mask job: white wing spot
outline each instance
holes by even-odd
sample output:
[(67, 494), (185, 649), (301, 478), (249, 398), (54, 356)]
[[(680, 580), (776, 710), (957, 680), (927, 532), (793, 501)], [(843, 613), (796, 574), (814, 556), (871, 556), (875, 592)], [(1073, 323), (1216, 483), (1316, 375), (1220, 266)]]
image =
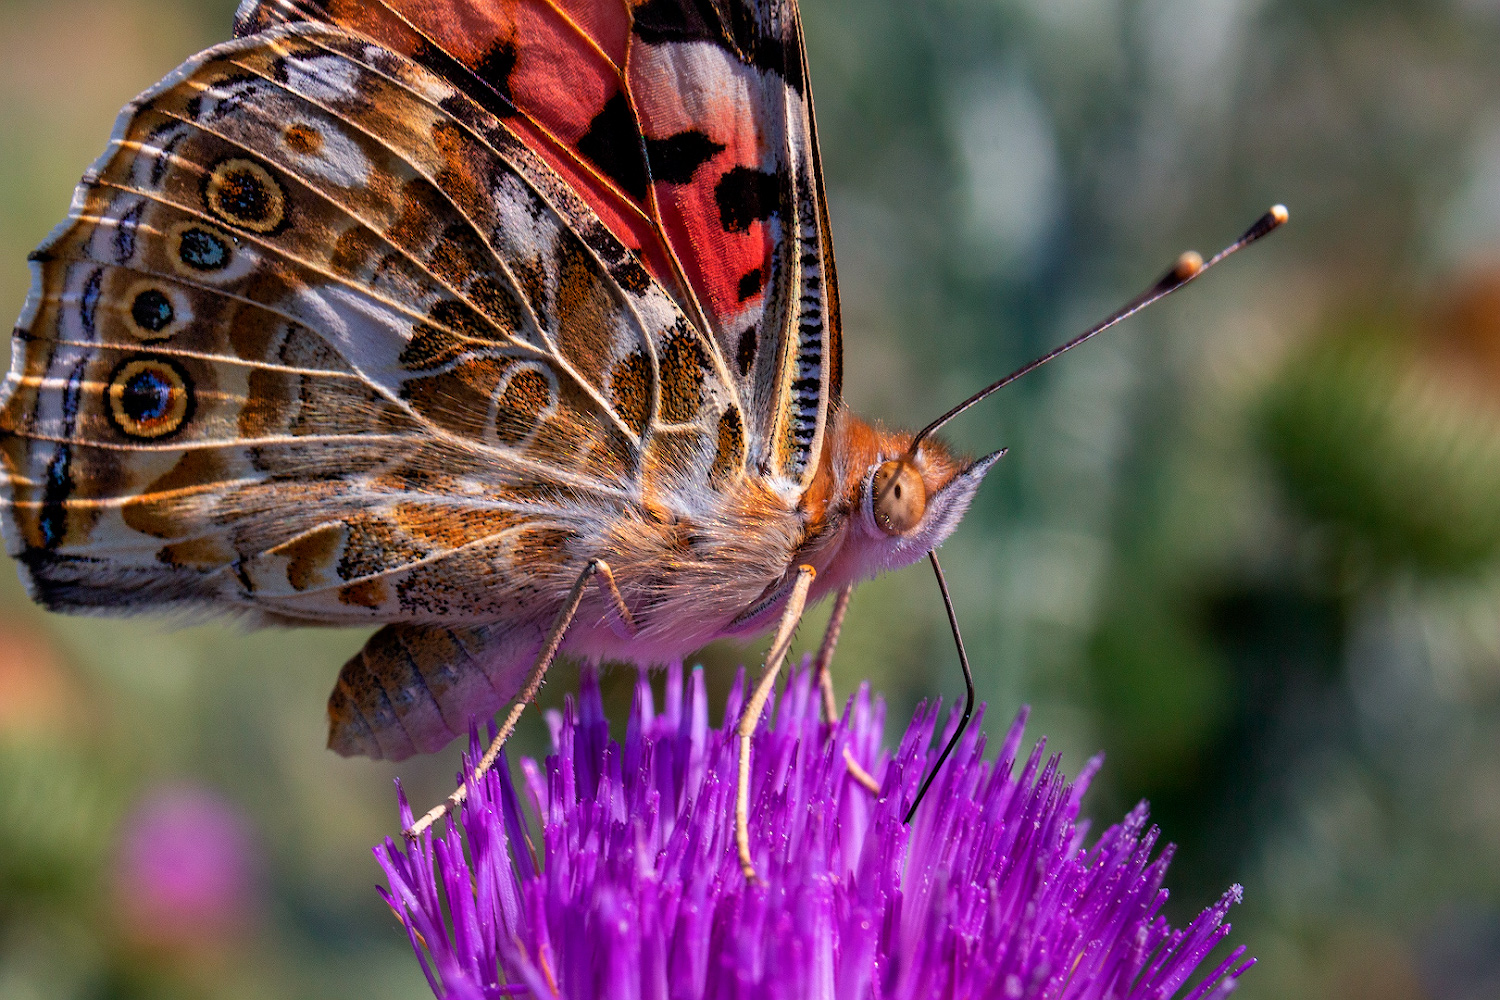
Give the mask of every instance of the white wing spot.
[(280, 141), (290, 163), (301, 171), (317, 176), (347, 188), (362, 188), (368, 184), (371, 165), (364, 152), (357, 143), (345, 134), (322, 123), (317, 124), (298, 121), (283, 130)]
[(285, 59), (284, 68), (290, 89), (314, 100), (332, 100), (356, 98), (359, 94), (359, 67), (340, 56), (329, 54), (322, 54), (309, 57), (289, 56)]

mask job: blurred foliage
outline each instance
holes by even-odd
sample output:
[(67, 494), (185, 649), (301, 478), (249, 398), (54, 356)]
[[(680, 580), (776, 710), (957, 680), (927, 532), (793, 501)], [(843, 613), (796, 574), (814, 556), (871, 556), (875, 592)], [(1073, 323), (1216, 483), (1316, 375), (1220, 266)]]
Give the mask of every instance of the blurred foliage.
[[(993, 731), (1022, 704), (1074, 765), (1102, 747), (1110, 756), (1090, 809), (1103, 821), (1146, 796), (1167, 837), (1179, 842), (1170, 908), (1179, 919), (1237, 880), (1247, 887), (1235, 935), (1263, 960), (1242, 986), (1246, 999), (1475, 1000), (1500, 994), (1500, 199), (1500, 3), (1490, 0), (803, 0), (845, 308), (847, 397), (859, 413), (909, 426), (1061, 341), (1146, 284), (1187, 245), (1213, 250), (1275, 200), (1291, 206), (1291, 226), (1182, 294), (1019, 384), (944, 431), (962, 449), (1011, 447), (943, 556)], [(416, 803), (433, 802), (450, 787), (455, 751), (395, 767), (336, 758), (323, 749), (323, 699), (362, 632), (238, 632), (220, 626), (56, 618), (36, 611), (7, 572), (0, 583), (0, 997), (416, 997), (427, 989), (394, 921), (377, 900), (368, 846), (396, 829), (390, 779), (399, 773)], [(0, 261), (0, 308), (17, 314), (28, 287), (24, 256), (63, 215), (75, 180), (102, 147), (117, 108), (192, 52), (227, 36), (232, 0), (0, 0)], [(186, 781), (213, 790), (252, 817), (267, 866), (264, 904), (239, 941), (198, 956), (143, 952), (123, 926), (112, 883), (121, 819), (154, 788)], [(931, 579), (920, 566), (860, 588), (834, 668), (841, 691), (869, 676), (902, 718), (920, 698), (960, 690), (952, 643)], [(704, 650), (716, 703), (763, 646)], [(522, 753), (544, 748), (543, 726), (531, 715), (517, 738)], [(577, 680), (564, 666), (543, 692), (553, 706)], [(825, 609), (803, 626), (801, 645), (816, 645)], [(606, 690), (623, 717), (628, 673)]]
[(1397, 320), (1363, 320), (1317, 339), (1291, 357), (1270, 390), (1265, 419), (1266, 450), (1300, 509), (1337, 527), (1351, 545), (1368, 549), (1367, 559), (1387, 569), (1408, 568), (1428, 574), (1471, 573), (1492, 565), (1500, 549), (1500, 401), (1475, 400), (1439, 372), (1427, 370), (1413, 340)]

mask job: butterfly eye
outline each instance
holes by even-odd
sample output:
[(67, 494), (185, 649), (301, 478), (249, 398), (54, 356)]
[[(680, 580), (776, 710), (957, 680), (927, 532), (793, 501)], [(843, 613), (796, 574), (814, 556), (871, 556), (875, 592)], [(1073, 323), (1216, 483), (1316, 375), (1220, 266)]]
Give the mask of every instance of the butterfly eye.
[(894, 536), (906, 534), (918, 525), (925, 511), (926, 495), (925, 485), (919, 473), (913, 465), (903, 460), (884, 461), (877, 469), (871, 482), (872, 508), (876, 523), (884, 533)]

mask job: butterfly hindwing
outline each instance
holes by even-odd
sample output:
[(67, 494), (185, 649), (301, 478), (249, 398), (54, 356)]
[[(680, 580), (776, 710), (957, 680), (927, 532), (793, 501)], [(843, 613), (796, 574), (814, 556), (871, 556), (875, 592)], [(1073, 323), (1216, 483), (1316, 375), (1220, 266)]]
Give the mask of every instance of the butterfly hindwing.
[(742, 400), (746, 461), (783, 491), (795, 495), (811, 480), (829, 412), (839, 402), (841, 346), (832, 253), (798, 11), (791, 0), (283, 0), (245, 0), (236, 19), (236, 32), (246, 35), (288, 21), (311, 20), (344, 25), (424, 64), (499, 118), (549, 166), (678, 301), (686, 317), (711, 333), (715, 369), (734, 383)]
[[(0, 417), (0, 445), (7, 467), (6, 536), (40, 599), (54, 607), (134, 609), (158, 604), (253, 608), (279, 618), (314, 621), (438, 620), (519, 615), (538, 591), (565, 590), (596, 533), (644, 487), (657, 441), (676, 448), (668, 475), (709, 477), (724, 462), (725, 424), (739, 420), (735, 389), (718, 376), (710, 344), (568, 185), (494, 116), (415, 63), (337, 29), (302, 24), (216, 48), (194, 59), (123, 112), (111, 147), (79, 187), (72, 214), (34, 256), (33, 292), (16, 332), (15, 359)], [(522, 595), (504, 568), (525, 560), (532, 592)]]

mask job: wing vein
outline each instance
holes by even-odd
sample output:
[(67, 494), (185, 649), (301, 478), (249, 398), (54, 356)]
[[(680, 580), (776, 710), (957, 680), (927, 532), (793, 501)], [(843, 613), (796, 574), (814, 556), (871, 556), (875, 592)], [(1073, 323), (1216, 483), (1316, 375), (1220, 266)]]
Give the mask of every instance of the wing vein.
[[(252, 67), (242, 66), (246, 70), (255, 74), (272, 85), (325, 112), (369, 138), (392, 154), (397, 159), (411, 167), (414, 172), (439, 192), (458, 215), (468, 223), (473, 231), (485, 244), (490, 251), (493, 261), (526, 308), (540, 337), (544, 339), (550, 351), (549, 362), (559, 367), (596, 406), (617, 431), (634, 441), (635, 435), (590, 383), (568, 362), (526, 300), (514, 275), (494, 247), (486, 233), (452, 196), (427, 172), (426, 168), (412, 161), (403, 153), (392, 146), (383, 138), (328, 106), (305, 95), (292, 90), (281, 83), (260, 73)], [(379, 74), (377, 70), (361, 62), (357, 62), (344, 53), (319, 45), (324, 50), (367, 71)], [(491, 149), (498, 159), (508, 165), (518, 178), (531, 185), (523, 173), (496, 150)], [(409, 94), (426, 103), (421, 95), (397, 81), (390, 81)], [(440, 107), (428, 104), (460, 128), (465, 127)], [(348, 207), (340, 206), (354, 219), (365, 222)], [(557, 212), (559, 218), (566, 223), (566, 217)], [(640, 325), (644, 332), (644, 323)]]

